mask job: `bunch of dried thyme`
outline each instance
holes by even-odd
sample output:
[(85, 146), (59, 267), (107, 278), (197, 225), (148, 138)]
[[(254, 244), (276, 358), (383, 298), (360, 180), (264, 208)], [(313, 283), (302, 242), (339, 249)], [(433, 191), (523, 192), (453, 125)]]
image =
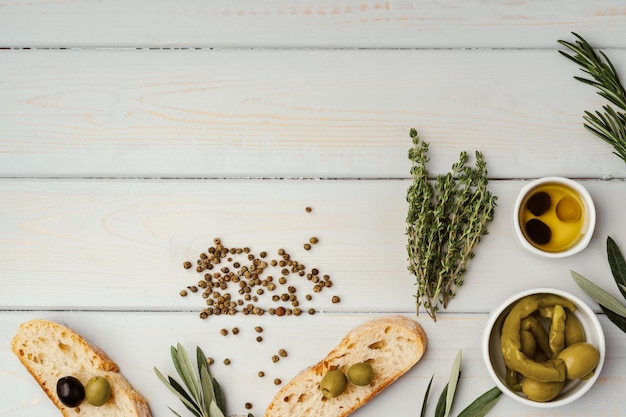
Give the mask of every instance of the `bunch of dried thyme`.
[(415, 276), (417, 288), (416, 296), (417, 314), (421, 305), (435, 321), (441, 304), (445, 309), (450, 301), (455, 295), (457, 288), (462, 285), (467, 262), (474, 256), (473, 250), (480, 240), (482, 235), (487, 234), (487, 223), (492, 220), (497, 198), (487, 188), (488, 181), (486, 164), (481, 153), (476, 151), (475, 168), (465, 166), (469, 158), (467, 152), (462, 152), (458, 162), (453, 164), (451, 172), (437, 177), (433, 184), (428, 178), (427, 165), (429, 144), (420, 140), (416, 130), (411, 128), (410, 134), (413, 144), (407, 155), (412, 162), (411, 172), (412, 182), (407, 191), (408, 212), (406, 233), (408, 237), (407, 251), (409, 264), (408, 269)]

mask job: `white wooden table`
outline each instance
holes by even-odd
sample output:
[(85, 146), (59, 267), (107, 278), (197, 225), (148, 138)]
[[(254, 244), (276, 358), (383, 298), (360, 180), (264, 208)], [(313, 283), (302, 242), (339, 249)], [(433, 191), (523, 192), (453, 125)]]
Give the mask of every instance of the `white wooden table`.
[[(550, 2), (380, 1), (166, 1), (52, 2), (36, 0), (0, 2), (0, 211), (0, 417), (55, 416), (60, 415), (10, 351), (10, 341), (19, 323), (39, 316), (65, 323), (108, 352), (133, 384), (148, 399), (154, 417), (169, 417), (168, 405), (183, 409), (154, 376), (153, 366), (172, 374), (168, 347), (179, 342), (191, 350), (198, 344), (217, 361), (211, 369), (226, 391), (229, 414), (243, 414), (246, 401), (259, 417), (275, 392), (274, 377), (285, 381), (326, 354), (348, 330), (370, 318), (395, 313), (415, 317), (414, 280), (406, 271), (405, 196), (409, 184), (408, 131), (414, 126), (431, 146), (431, 174), (447, 172), (461, 150), (482, 150), (488, 163), (491, 190), (499, 197), (495, 218), (469, 267), (463, 288), (435, 324), (423, 312), (418, 319), (430, 337), (428, 351), (419, 365), (353, 416), (417, 416), (428, 380), (434, 374), (434, 399), (444, 386), (456, 351), (463, 349), (463, 373), (453, 416), (493, 384), (482, 361), (479, 344), (488, 314), (496, 305), (518, 291), (547, 285), (569, 291), (589, 301), (569, 276), (572, 268), (617, 294), (605, 255), (605, 240), (610, 235), (626, 249), (626, 165), (612, 153), (612, 148), (583, 130), (582, 113), (605, 103), (592, 89), (572, 79), (579, 69), (558, 54), (558, 39), (573, 40), (573, 30), (607, 53), (626, 78), (626, 9), (621, 1), (562, 0)], [(255, 252), (285, 249), (301, 262), (331, 276), (335, 285), (310, 303), (319, 313), (288, 317), (235, 315), (199, 319), (205, 301), (197, 294), (180, 298), (179, 291), (198, 280), (196, 271), (181, 268), (209, 246), (217, 236), (228, 246), (248, 246)], [(598, 211), (598, 226), (588, 249), (573, 258), (546, 260), (526, 253), (514, 240), (511, 227), (512, 204), (519, 189), (530, 180), (551, 174), (579, 179), (593, 195)], [(598, 384), (576, 404), (553, 411), (523, 407), (503, 397), (490, 416), (622, 416), (626, 407), (624, 388), (626, 336), (599, 314), (607, 339), (607, 357)], [(281, 347), (290, 355), (274, 365), (269, 358)], [(301, 245), (314, 235), (320, 242), (307, 252)], [(220, 336), (220, 329), (237, 326), (240, 335)], [(264, 327), (262, 344), (255, 341), (257, 325)]]

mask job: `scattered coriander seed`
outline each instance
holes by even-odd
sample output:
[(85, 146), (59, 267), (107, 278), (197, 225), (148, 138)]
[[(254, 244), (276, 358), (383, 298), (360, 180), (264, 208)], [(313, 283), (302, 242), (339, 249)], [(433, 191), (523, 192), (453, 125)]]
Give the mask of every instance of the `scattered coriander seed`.
[(224, 364), (225, 365), (230, 365), (231, 363), (230, 359), (226, 358), (226, 360), (225, 358), (223, 362)]
[(311, 294), (307, 294), (305, 297), (306, 300), (308, 301), (312, 300), (312, 298)]
[(188, 288), (192, 293), (196, 293), (198, 290), (197, 286), (189, 286)]
[(207, 359), (207, 363), (208, 365), (212, 365), (214, 363), (214, 359), (212, 357), (208, 357)]
[(310, 243), (313, 244), (317, 244), (319, 241), (320, 240), (316, 237), (311, 237), (309, 240)]
[(256, 326), (255, 329), (256, 332), (259, 333), (263, 332), (263, 328), (260, 326)]
[(239, 329), (236, 327), (235, 326), (232, 330), (232, 332), (235, 336), (236, 335), (239, 333)]
[(265, 258), (267, 256), (267, 252), (263, 251), (262, 252), (261, 251), (259, 255), (261, 258)]
[(307, 213), (311, 213), (312, 212), (312, 208), (308, 206), (305, 208), (305, 210)]
[(278, 355), (273, 355), (272, 358), (272, 362), (276, 363), (277, 362), (281, 359), (280, 358)]
[(310, 315), (314, 315), (316, 312), (317, 311), (313, 308), (310, 308), (308, 311), (308, 312)]
[(192, 267), (192, 263), (190, 261), (187, 261), (183, 262), (183, 265), (184, 269), (190, 269)]
[(213, 242), (214, 242), (215, 245), (219, 245), (221, 244), (221, 240), (218, 238), (214, 238)]
[(288, 355), (285, 349), (279, 349), (278, 354), (282, 357), (287, 357)]
[(280, 385), (282, 382), (279, 378), (275, 378), (277, 379), (274, 379), (274, 384), (276, 385)]
[(312, 276), (313, 275), (317, 275), (319, 274), (319, 270), (317, 268), (313, 268), (311, 271)]
[(227, 330), (223, 328), (220, 330), (220, 334), (223, 336), (229, 335), (228, 334), (228, 330)]
[(262, 343), (263, 339), (261, 336), (257, 336), (256, 339), (256, 341), (260, 343), (261, 341)]
[(263, 376), (264, 378), (265, 374), (263, 371), (259, 371), (258, 374), (258, 376), (262, 378)]
[(246, 409), (250, 409), (252, 408), (252, 404), (248, 402), (246, 404), (245, 402), (245, 407)]
[(311, 245), (309, 243), (305, 243), (303, 246), (306, 251), (307, 249), (307, 251), (311, 249)]
[(281, 306), (276, 309), (276, 315), (279, 316), (284, 316), (286, 311), (284, 307)]
[(185, 290), (181, 290), (179, 294), (182, 297), (184, 297), (188, 295), (187, 291)]
[(339, 296), (335, 296), (337, 295), (333, 296), (331, 301), (333, 302), (331, 303), (339, 303), (341, 301)]

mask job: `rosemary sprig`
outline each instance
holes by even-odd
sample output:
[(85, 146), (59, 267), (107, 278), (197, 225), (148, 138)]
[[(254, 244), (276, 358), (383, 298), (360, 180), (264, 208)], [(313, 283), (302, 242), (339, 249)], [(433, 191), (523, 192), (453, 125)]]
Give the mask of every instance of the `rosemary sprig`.
[[(462, 352), (460, 349), (454, 360), (449, 379), (438, 400), (435, 411), (435, 417), (449, 417), (457, 387), (461, 373), (461, 366)], [(484, 417), (497, 403), (502, 393), (496, 386), (484, 393), (475, 400), (460, 413), (457, 417)], [(430, 380), (425, 394), (421, 410), (420, 417), (425, 417), (430, 390), (434, 376)]]
[(455, 295), (457, 288), (462, 285), (467, 263), (474, 255), (473, 250), (479, 242), (482, 235), (487, 234), (487, 223), (492, 220), (496, 204), (497, 197), (487, 190), (488, 182), (486, 164), (480, 151), (475, 153), (476, 160), (474, 168), (466, 166), (470, 156), (465, 152), (461, 152), (458, 163), (453, 164), (451, 172), (437, 177), (433, 185), (429, 180), (427, 168), (429, 143), (420, 140), (416, 129), (410, 129), (410, 136), (414, 146), (409, 149), (408, 156), (412, 163), (411, 170), (412, 182), (407, 191), (408, 212), (406, 233), (408, 237), (407, 251), (409, 264), (408, 269), (415, 276), (417, 288), (416, 294), (417, 314), (421, 305), (435, 321), (441, 304), (445, 309), (450, 301)]
[[(626, 307), (618, 300), (609, 293), (591, 281), (574, 271), (570, 271), (574, 280), (582, 290), (599, 304), (601, 309), (612, 322), (626, 334)], [(607, 239), (607, 256), (614, 280), (622, 296), (626, 299), (626, 261), (615, 241), (609, 236)]]
[(596, 88), (599, 95), (603, 97), (622, 111), (618, 111), (609, 105), (603, 106), (603, 112), (598, 111), (594, 112), (585, 111), (583, 118), (585, 120), (584, 127), (604, 141), (613, 146), (616, 151), (612, 152), (626, 162), (626, 92), (620, 80), (618, 73), (606, 54), (601, 51), (597, 53), (584, 38), (574, 32), (573, 34), (578, 40), (573, 43), (562, 40), (557, 41), (575, 54), (570, 55), (562, 51), (558, 52), (579, 65), (582, 71), (590, 75), (592, 79), (575, 76), (575, 79)]
[[(157, 376), (163, 383), (185, 406), (191, 413), (197, 417), (224, 417), (225, 413), (225, 402), (223, 392), (217, 380), (210, 375), (205, 355), (198, 346), (196, 350), (197, 372), (194, 368), (188, 353), (182, 345), (178, 344), (176, 348), (171, 346), (171, 357), (177, 372), (183, 382), (184, 387), (172, 377), (168, 376), (167, 379), (155, 366), (154, 370)], [(176, 416), (181, 417), (176, 411), (168, 407)]]

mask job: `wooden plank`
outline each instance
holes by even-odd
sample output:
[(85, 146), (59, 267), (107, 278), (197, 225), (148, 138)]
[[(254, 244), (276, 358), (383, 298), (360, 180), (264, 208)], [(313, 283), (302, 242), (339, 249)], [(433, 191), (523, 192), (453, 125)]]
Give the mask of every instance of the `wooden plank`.
[[(2, 282), (1, 309), (168, 310), (199, 312), (206, 306), (200, 292), (184, 298), (177, 293), (205, 276), (182, 268), (183, 261), (195, 262), (217, 236), (229, 247), (251, 247), (254, 253), (268, 252), (267, 261), (278, 258), (277, 249), (284, 248), (296, 261), (330, 276), (335, 284), (318, 295), (312, 292), (312, 283), (291, 273), (288, 284), (295, 286), (302, 308), (338, 312), (414, 312), (414, 279), (407, 273), (405, 225), (406, 209), (405, 196), (409, 181), (297, 181), (275, 180), (152, 181), (132, 180), (1, 180), (0, 185), (0, 231), (0, 278)], [(626, 233), (615, 225), (620, 224), (626, 200), (623, 181), (583, 181), (597, 203), (598, 226), (588, 249), (575, 257), (547, 260), (525, 252), (514, 238), (511, 222), (514, 200), (524, 181), (491, 181), (490, 186), (499, 199), (495, 218), (469, 266), (465, 283), (448, 309), (453, 312), (486, 313), (514, 293), (535, 287), (557, 287), (585, 297), (569, 275), (573, 269), (619, 296), (606, 261), (605, 241), (609, 234), (626, 249)], [(321, 241), (308, 252), (302, 246), (313, 235)], [(258, 304), (266, 309), (275, 306), (267, 292)], [(278, 280), (282, 267), (266, 270)], [(332, 304), (332, 295), (339, 295), (342, 303)], [(303, 300), (307, 292), (314, 296), (311, 302)], [(233, 298), (241, 296), (230, 286)]]
[[(0, 412), (9, 417), (57, 416), (58, 412), (10, 351), (10, 339), (21, 322), (37, 317), (63, 322), (105, 350), (120, 366), (124, 375), (149, 400), (153, 417), (165, 417), (171, 415), (167, 405), (182, 413), (182, 406), (159, 382), (153, 372), (154, 365), (167, 374), (176, 375), (169, 356), (169, 346), (181, 342), (188, 350), (199, 346), (217, 361), (210, 370), (224, 388), (229, 414), (246, 414), (244, 404), (251, 401), (253, 415), (261, 415), (277, 389), (272, 382), (276, 377), (286, 381), (302, 369), (319, 361), (351, 328), (378, 315), (319, 315), (301, 318), (296, 326), (278, 318), (224, 317), (221, 322), (198, 322), (190, 313), (50, 312), (45, 313), (26, 311), (5, 313), (0, 315), (0, 391)], [(462, 316), (452, 315), (436, 323), (426, 320), (420, 320), (429, 338), (428, 350), (422, 360), (404, 376), (355, 414), (362, 417), (377, 416), (387, 413), (402, 414), (409, 410), (417, 414), (430, 377), (434, 375), (429, 412), (433, 413), (436, 400), (448, 378), (453, 359), (460, 348), (463, 353), (462, 374), (452, 413), (456, 415), (475, 398), (495, 384), (489, 378), (481, 354), (480, 345), (487, 315)], [(601, 315), (600, 319), (606, 335), (608, 348), (605, 364), (597, 384), (578, 402), (558, 409), (560, 416), (598, 415), (619, 415), (626, 404), (622, 391), (621, 354), (626, 347), (624, 334)], [(513, 400), (503, 397), (491, 413), (519, 417), (531, 414), (542, 417), (552, 415), (551, 411), (517, 405)], [(288, 357), (273, 365), (270, 358), (280, 347), (288, 350)], [(239, 335), (220, 336), (219, 328), (240, 328)], [(254, 341), (256, 335), (253, 328), (262, 324), (264, 340), (260, 344)], [(227, 367), (220, 362), (228, 356), (233, 363)], [(265, 379), (257, 376), (258, 370), (265, 370)]]
[[(408, 131), (414, 126), (431, 145), (431, 173), (447, 172), (461, 150), (484, 150), (492, 178), (558, 175), (580, 178), (626, 178), (625, 164), (611, 153), (613, 149), (582, 128), (582, 111), (600, 108), (604, 101), (589, 87), (572, 79), (579, 69), (554, 51), (322, 51), (318, 50), (194, 51), (77, 50), (69, 51), (4, 51), (0, 75), (0, 176), (169, 177), (238, 177), (409, 178)], [(617, 67), (626, 69), (626, 51), (611, 51)]]
[(578, 1), (562, 0), (547, 2), (540, 0), (517, 2), (469, 2), (462, 0), (441, 1), (429, 0), (386, 1), (342, 0), (324, 4), (309, 0), (296, 1), (270, 0), (208, 2), (200, 0), (152, 1), (148, 0), (96, 2), (85, 0), (62, 2), (37, 1), (4, 1), (0, 5), (0, 47), (287, 47), (460, 48), (492, 47), (501, 48), (553, 48), (557, 39), (568, 36), (571, 31), (578, 31), (594, 40), (600, 47), (622, 47), (626, 30), (623, 4), (610, 0)]

